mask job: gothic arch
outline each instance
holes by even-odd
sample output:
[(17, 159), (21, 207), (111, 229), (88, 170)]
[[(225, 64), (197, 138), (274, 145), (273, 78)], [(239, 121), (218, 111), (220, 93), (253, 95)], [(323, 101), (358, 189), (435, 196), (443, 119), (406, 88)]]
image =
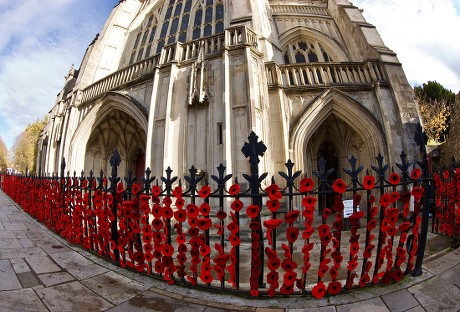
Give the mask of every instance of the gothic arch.
[[(69, 162), (71, 171), (75, 170), (79, 172), (83, 170), (87, 149), (87, 145), (92, 135), (101, 124), (105, 118), (113, 118), (113, 111), (119, 111), (132, 119), (137, 125), (139, 131), (144, 133), (144, 151), (146, 141), (145, 137), (148, 127), (148, 113), (146, 108), (136, 100), (128, 95), (115, 92), (108, 92), (87, 114), (79, 124), (72, 138), (69, 153), (72, 157)], [(102, 150), (103, 146), (101, 142), (96, 142)]]
[(290, 29), (279, 35), (281, 49), (284, 53), (289, 43), (304, 39), (312, 41), (316, 41), (320, 43), (322, 48), (330, 55), (335, 62), (346, 62), (350, 59), (347, 54), (342, 47), (336, 41), (324, 34), (316, 30), (298, 26)]
[[(294, 159), (299, 169), (309, 173), (317, 167), (315, 163), (320, 145), (327, 139), (337, 147), (337, 152), (342, 158), (351, 156), (356, 148), (354, 145), (360, 145), (363, 151), (359, 163), (365, 165), (370, 165), (378, 154), (389, 155), (383, 127), (365, 107), (344, 93), (334, 89), (328, 89), (306, 106), (303, 112), (294, 120), (289, 136), (290, 157)], [(346, 165), (344, 161), (340, 163), (342, 167)]]

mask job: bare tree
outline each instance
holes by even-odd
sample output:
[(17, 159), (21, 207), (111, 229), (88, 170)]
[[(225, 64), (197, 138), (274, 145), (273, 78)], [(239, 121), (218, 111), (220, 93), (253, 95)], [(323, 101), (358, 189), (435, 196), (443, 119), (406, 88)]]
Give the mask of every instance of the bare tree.
[(0, 171), (6, 171), (6, 170), (8, 166), (8, 150), (1, 136), (0, 137)]

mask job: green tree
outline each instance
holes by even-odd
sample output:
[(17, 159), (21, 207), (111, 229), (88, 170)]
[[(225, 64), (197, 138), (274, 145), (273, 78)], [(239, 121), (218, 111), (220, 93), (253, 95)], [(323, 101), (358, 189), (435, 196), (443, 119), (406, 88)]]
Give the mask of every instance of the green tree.
[(8, 150), (1, 136), (0, 137), (0, 172), (6, 170), (8, 166)]
[(439, 83), (435, 81), (429, 81), (421, 86), (416, 86), (414, 89), (419, 105), (421, 117), (424, 124), (424, 130), (430, 140), (436, 142), (443, 142), (448, 131), (451, 112), (456, 99), (455, 93), (447, 89)]
[(25, 130), (16, 137), (13, 147), (13, 162), (15, 169), (21, 172), (25, 172), (27, 168), (31, 172), (36, 172), (37, 145), (39, 136), (45, 125), (45, 121), (37, 121), (34, 123), (32, 123), (26, 126)]

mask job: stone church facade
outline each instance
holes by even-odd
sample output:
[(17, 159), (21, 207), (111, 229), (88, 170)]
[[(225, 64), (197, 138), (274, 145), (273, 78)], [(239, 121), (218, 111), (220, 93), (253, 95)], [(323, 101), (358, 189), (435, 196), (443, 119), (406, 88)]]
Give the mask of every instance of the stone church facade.
[(284, 163), (290, 158), (296, 165), (296, 170), (311, 173), (321, 155), (326, 159), (329, 167), (345, 167), (349, 156), (354, 155), (365, 168), (375, 163), (375, 156), (381, 153), (389, 164), (398, 161), (402, 150), (411, 156), (417, 151), (413, 139), (418, 116), (413, 93), (395, 53), (386, 47), (374, 26), (365, 21), (359, 9), (346, 0), (315, 0), (293, 1), (252, 0), (125, 0), (115, 6), (102, 31), (89, 46), (78, 70), (71, 68), (66, 78), (65, 84), (48, 116), (49, 120), (40, 137), (38, 163), (40, 174), (58, 173), (63, 156), (70, 172), (110, 170), (109, 160), (114, 148), (119, 150), (122, 160), (118, 173), (124, 176), (130, 168), (138, 177), (148, 166), (158, 178), (169, 165), (177, 176), (183, 176), (193, 164), (203, 174), (213, 174), (221, 162), (241, 181), (241, 174), (248, 172), (249, 163), (240, 151), (250, 132), (254, 131), (268, 147), (260, 169), (273, 174), (284, 169)]

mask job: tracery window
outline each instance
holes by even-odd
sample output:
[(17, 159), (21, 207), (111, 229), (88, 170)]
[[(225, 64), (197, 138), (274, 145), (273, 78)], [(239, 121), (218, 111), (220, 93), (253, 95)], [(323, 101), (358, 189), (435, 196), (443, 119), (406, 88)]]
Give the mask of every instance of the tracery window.
[(131, 54), (129, 63), (131, 64), (138, 61), (142, 60), (142, 59), (150, 56), (157, 26), (157, 22), (154, 16), (151, 14), (148, 19), (144, 26), (142, 26), (139, 32), (136, 37), (134, 48)]
[[(163, 21), (158, 23), (152, 12), (149, 17), (148, 22), (142, 27), (137, 35), (130, 60), (130, 64), (134, 62), (139, 61), (152, 55), (152, 51), (160, 52), (164, 46), (178, 42), (183, 42), (224, 32), (224, 7), (223, 0), (206, 0), (202, 1), (184, 0), (166, 0), (167, 7), (163, 9), (164, 18)], [(194, 7), (193, 2), (202, 2)], [(159, 28), (158, 24), (161, 25), (161, 31)], [(156, 34), (158, 28), (159, 34)]]
[(328, 54), (322, 47), (320, 43), (316, 41), (308, 41), (303, 39), (299, 41), (289, 44), (285, 52), (284, 56), (284, 60), (286, 64), (297, 63), (304, 63), (327, 62), (333, 62), (332, 58)]

